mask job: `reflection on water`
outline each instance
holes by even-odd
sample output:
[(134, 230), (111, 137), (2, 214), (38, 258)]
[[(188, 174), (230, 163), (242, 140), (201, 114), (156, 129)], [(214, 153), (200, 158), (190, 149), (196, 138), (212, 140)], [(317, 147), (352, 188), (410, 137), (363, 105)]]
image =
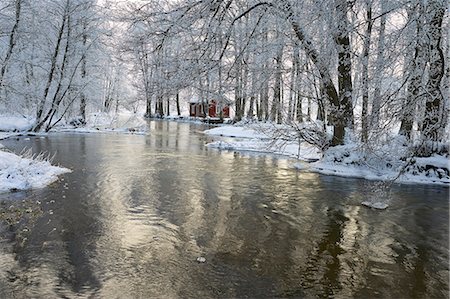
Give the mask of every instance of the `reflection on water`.
[[(367, 191), (367, 184), (363, 181), (298, 172), (290, 167), (291, 163), (285, 159), (212, 150), (204, 147), (207, 137), (201, 134), (203, 127), (198, 125), (157, 121), (149, 123), (149, 136), (102, 134), (56, 134), (43, 138), (2, 142), (10, 148), (19, 152), (24, 146), (56, 154), (55, 162), (75, 170), (47, 188), (19, 194), (1, 194), (0, 201), (40, 201), (43, 213), (26, 232), (26, 242), (18, 242), (18, 232), (25, 224), (2, 228), (0, 248), (0, 297), (102, 297), (106, 298), (153, 297), (329, 297), (447, 297), (449, 273), (448, 188), (423, 186), (396, 186), (392, 191), (391, 207), (385, 211), (371, 210), (360, 205)], [(200, 255), (206, 258), (206, 263), (195, 262)]]

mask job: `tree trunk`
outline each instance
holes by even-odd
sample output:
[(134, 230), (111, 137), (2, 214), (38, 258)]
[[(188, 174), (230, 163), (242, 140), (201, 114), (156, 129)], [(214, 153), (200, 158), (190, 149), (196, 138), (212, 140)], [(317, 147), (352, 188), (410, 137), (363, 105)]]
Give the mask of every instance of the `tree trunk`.
[[(441, 108), (442, 112), (440, 134), (445, 140), (445, 136), (447, 136), (447, 140), (449, 140), (448, 123), (449, 119), (450, 105), (449, 100), (450, 102), (450, 63), (447, 62), (445, 65), (445, 71), (444, 78), (442, 86), (443, 98), (444, 99), (441, 105)], [(446, 47), (443, 47), (447, 50), (447, 54), (449, 50), (450, 52), (450, 39), (446, 38), (447, 42)]]
[(177, 90), (176, 95), (176, 103), (177, 115), (180, 116), (181, 114), (180, 104), (179, 97), (179, 93)]
[(242, 72), (241, 85), (242, 90), (241, 97), (241, 112), (242, 117), (245, 117), (245, 110), (247, 101), (248, 93), (248, 80), (249, 70), (248, 65), (249, 55), (248, 53), (244, 53), (244, 60), (242, 64), (242, 68), (243, 68)]
[(447, 2), (442, 0), (429, 0), (428, 5), (427, 14), (430, 14), (431, 19), (429, 23), (429, 30), (428, 35), (430, 39), (428, 48), (430, 49), (429, 51), (430, 66), (428, 74), (428, 81), (426, 85), (426, 93), (427, 91), (425, 117), (423, 123), (422, 133), (425, 140), (436, 141), (440, 141), (443, 136), (439, 136), (442, 116), (441, 114), (443, 102), (443, 95), (440, 88), (441, 81), (445, 73), (444, 62), (444, 54), (441, 46), (442, 34), (442, 26)]
[(139, 69), (141, 73), (144, 90), (144, 95), (146, 106), (146, 111), (144, 117), (148, 118), (152, 118), (152, 100), (151, 85), (151, 81), (153, 77), (153, 68), (150, 68), (150, 64), (148, 56), (146, 46), (145, 48), (144, 43), (140, 43), (138, 49), (135, 54), (139, 63)]
[(5, 58), (3, 59), (0, 71), (0, 101), (1, 99), (1, 92), (3, 89), (3, 84), (4, 76), (6, 72), (8, 64), (13, 52), (15, 45), (16, 45), (17, 31), (20, 21), (20, 16), (22, 0), (16, 0), (15, 3), (15, 22), (12, 29), (11, 30), (9, 38), (9, 43), (8, 50), (7, 50)]
[(335, 39), (338, 50), (338, 84), (340, 101), (342, 115), (338, 121), (343, 121), (345, 127), (353, 128), (353, 114), (352, 91), (352, 76), (351, 72), (352, 68), (351, 57), (351, 51), (349, 33), (350, 28), (347, 15), (348, 9), (348, 5), (347, 0), (336, 0), (336, 7), (338, 22), (337, 35)]
[[(293, 10), (289, 2), (285, 0), (280, 0), (281, 10), (286, 13), (286, 17), (292, 28), (296, 36), (301, 43), (308, 57), (316, 67), (320, 75), (323, 86), (325, 96), (329, 101), (332, 107), (333, 113), (335, 117), (333, 124), (335, 126), (331, 145), (336, 145), (343, 144), (344, 140), (345, 127), (348, 122), (345, 118), (345, 115), (349, 113), (342, 110), (338, 93), (335, 87), (330, 73), (327, 66), (321, 58), (320, 60), (319, 54), (314, 47), (312, 42), (306, 35), (298, 23), (293, 13)], [(348, 108), (348, 104), (344, 107)]]
[(296, 109), (298, 94), (297, 82), (298, 64), (298, 58), (299, 54), (298, 47), (295, 45), (293, 46), (292, 65), (290, 83), (289, 97), (288, 106), (288, 118), (289, 120), (293, 120)]
[(46, 85), (44, 91), (43, 97), (42, 97), (37, 109), (36, 116), (35, 124), (31, 131), (38, 132), (41, 128), (43, 124), (41, 118), (44, 110), (51, 84), (53, 81), (54, 74), (56, 70), (57, 58), (60, 51), (60, 47), (66, 23), (69, 7), (69, 0), (67, 0), (65, 10), (62, 17), (62, 21), (59, 30), (55, 47), (51, 60), (51, 64)]
[(412, 137), (412, 132), (416, 106), (422, 96), (420, 91), (424, 89), (423, 82), (423, 76), (425, 72), (427, 61), (425, 38), (426, 38), (426, 32), (424, 32), (424, 22), (425, 10), (421, 2), (419, 2), (415, 12), (411, 10), (408, 15), (409, 20), (415, 17), (416, 29), (416, 44), (413, 58), (409, 65), (405, 70), (408, 73), (409, 79), (407, 90), (406, 102), (403, 106), (403, 112), (399, 134), (405, 136), (409, 141)]
[[(86, 46), (87, 42), (87, 27), (85, 23), (83, 26), (83, 34), (82, 38), (83, 50), (84, 52), (82, 56), (81, 73), (81, 77), (83, 84), (86, 84), (86, 75), (87, 71), (86, 66), (86, 60), (87, 50)], [(83, 125), (86, 123), (86, 96), (84, 90), (83, 90), (81, 91), (80, 100), (80, 111), (81, 121)], [(84, 89), (84, 85), (83, 88)]]
[(374, 94), (372, 102), (371, 123), (371, 128), (374, 129), (378, 128), (380, 119), (381, 99), (381, 93), (382, 75), (384, 60), (385, 34), (386, 21), (385, 6), (385, 0), (381, 0), (381, 9), (380, 13), (382, 14), (380, 20), (380, 26), (378, 35), (378, 39), (376, 65), (374, 76), (374, 86), (375, 84)]
[(164, 115), (164, 100), (163, 95), (159, 95), (158, 98), (158, 107), (157, 111), (158, 117), (162, 118)]
[(235, 84), (234, 88), (235, 106), (235, 121), (239, 121), (241, 120), (243, 115), (242, 110), (242, 102), (243, 92), (242, 79), (243, 81), (242, 74), (242, 60), (238, 46), (235, 46)]
[(61, 24), (59, 30), (55, 47), (51, 61), (51, 65), (46, 85), (44, 91), (43, 97), (42, 97), (37, 109), (36, 116), (35, 124), (31, 131), (38, 132), (43, 124), (41, 120), (42, 115), (44, 111), (45, 105), (50, 88), (56, 69), (57, 57), (59, 53), (63, 35), (66, 23), (66, 19), (68, 12), (69, 0), (67, 0), (65, 10), (63, 15)]
[(256, 71), (252, 71), (251, 74), (251, 79), (250, 96), (249, 109), (248, 107), (247, 116), (248, 118), (253, 119), (254, 115), (254, 109), (256, 98), (256, 79), (257, 81), (256, 75)]
[(371, 35), (373, 23), (372, 18), (372, 10), (371, 3), (366, 2), (366, 18), (367, 26), (364, 38), (363, 46), (362, 63), (362, 113), (361, 117), (362, 125), (361, 139), (364, 144), (368, 141), (369, 119), (368, 113), (369, 93), (369, 74), (368, 70), (369, 62), (369, 55), (371, 40)]
[(221, 64), (219, 61), (218, 74), (218, 95), (219, 93), (218, 105), (220, 105), (219, 118), (221, 122), (223, 119), (223, 107), (225, 107), (226, 101), (225, 102), (225, 98), (223, 95), (222, 76), (222, 68), (220, 64)]
[[(296, 82), (295, 86), (296, 104), (296, 119), (299, 123), (304, 121), (303, 117), (302, 96), (301, 94), (302, 92), (303, 87), (300, 80), (301, 78), (302, 73), (300, 67), (300, 59), (298, 49), (297, 52), (295, 56), (296, 72), (295, 78)], [(306, 68), (307, 66), (309, 64), (306, 64)]]
[(170, 97), (167, 97), (166, 104), (166, 111), (165, 115), (170, 116)]
[(323, 85), (321, 81), (317, 82), (315, 78), (314, 79), (314, 87), (317, 100), (317, 120), (318, 120), (323, 122), (324, 130), (326, 127), (326, 116), (325, 105), (323, 99), (326, 98), (325, 91)]
[(67, 32), (65, 50), (64, 50), (62, 63), (60, 69), (60, 76), (57, 85), (56, 90), (53, 96), (51, 106), (45, 117), (41, 120), (42, 125), (48, 121), (45, 131), (51, 130), (53, 117), (55, 116), (58, 111), (59, 106), (61, 102), (64, 98), (70, 87), (70, 85), (66, 87), (65, 91), (62, 94), (61, 91), (63, 85), (63, 81), (66, 75), (66, 67), (68, 63), (70, 43), (71, 39), (71, 25), (70, 16), (68, 13), (67, 18)]
[(277, 55), (275, 59), (275, 65), (274, 88), (274, 97), (271, 109), (270, 117), (271, 121), (276, 122), (280, 124), (282, 120), (281, 117), (281, 108), (282, 110), (281, 104), (282, 90), (281, 92), (282, 84), (282, 66), (283, 60), (282, 62), (283, 56), (282, 58), (283, 52), (283, 41), (279, 44), (281, 44), (277, 52)]
[[(269, 89), (270, 73), (269, 71), (271, 67), (270, 62), (267, 58), (262, 64), (262, 72), (260, 94), (259, 99), (260, 97), (260, 107), (258, 115), (258, 119), (266, 121), (269, 119)], [(262, 36), (262, 47), (268, 43), (268, 31), (266, 27), (263, 27)]]

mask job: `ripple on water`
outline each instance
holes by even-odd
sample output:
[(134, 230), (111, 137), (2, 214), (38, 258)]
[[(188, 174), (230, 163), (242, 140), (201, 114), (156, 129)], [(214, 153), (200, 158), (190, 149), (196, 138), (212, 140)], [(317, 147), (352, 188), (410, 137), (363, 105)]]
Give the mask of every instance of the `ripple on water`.
[[(22, 196), (34, 196), (53, 211), (30, 229), (29, 243), (19, 250), (15, 243), (0, 243), (0, 292), (16, 291), (17, 297), (86, 297), (122, 298), (129, 297), (153, 298), (270, 297), (402, 297), (445, 297), (448, 289), (448, 190), (415, 186), (392, 186), (390, 207), (382, 212), (364, 208), (361, 203), (371, 189), (360, 180), (297, 172), (289, 167), (290, 162), (260, 155), (246, 155), (224, 151), (206, 150), (204, 146), (205, 137), (190, 130), (190, 124), (151, 123), (150, 136), (89, 135), (49, 136), (58, 164), (73, 166), (74, 171), (64, 177), (68, 186), (58, 182), (43, 190)], [(5, 268), (13, 269), (17, 276), (28, 277), (10, 282)], [(45, 144), (38, 138), (39, 149), (46, 150)], [(207, 260), (203, 264), (195, 261), (200, 256)]]

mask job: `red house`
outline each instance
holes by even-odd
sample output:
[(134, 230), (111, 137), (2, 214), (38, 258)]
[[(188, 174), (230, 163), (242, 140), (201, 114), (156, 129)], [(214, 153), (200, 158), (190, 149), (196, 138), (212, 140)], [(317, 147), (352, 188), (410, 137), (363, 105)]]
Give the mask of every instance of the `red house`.
[[(228, 104), (219, 103), (214, 100), (209, 100), (207, 105), (205, 102), (194, 99), (189, 102), (190, 108), (189, 106), (190, 117), (203, 117), (220, 118), (220, 112), (222, 109), (222, 118), (229, 118), (230, 114), (230, 108)], [(205, 111), (207, 107), (207, 116)]]

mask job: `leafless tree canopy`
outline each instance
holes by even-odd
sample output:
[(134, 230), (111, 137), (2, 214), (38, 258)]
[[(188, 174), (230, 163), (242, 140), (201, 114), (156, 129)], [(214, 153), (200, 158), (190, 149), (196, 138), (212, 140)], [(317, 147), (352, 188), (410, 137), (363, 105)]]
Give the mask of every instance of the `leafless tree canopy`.
[(316, 131), (317, 140), (325, 136), (327, 126), (332, 128), (332, 137), (326, 139), (329, 146), (344, 144), (347, 132), (355, 132), (363, 143), (377, 142), (394, 131), (404, 136), (409, 143), (427, 144), (425, 154), (431, 154), (438, 145), (447, 140), (449, 81), (448, 3), (443, 0), (388, 1), (384, 0), (339, 0), (327, 1), (305, 0), (247, 0), (183, 0), (125, 1), (67, 0), (49, 1), (4, 0), (0, 10), (0, 110), (35, 116), (34, 130), (49, 130), (61, 120), (76, 118), (83, 124), (88, 110), (112, 111), (123, 107), (137, 112), (139, 105), (145, 105), (147, 117), (164, 116), (173, 113), (181, 114), (187, 99), (194, 96), (206, 102), (211, 99), (221, 102), (233, 103), (233, 120), (250, 119), (285, 124), (297, 130), (315, 129), (302, 132), (305, 137)]

